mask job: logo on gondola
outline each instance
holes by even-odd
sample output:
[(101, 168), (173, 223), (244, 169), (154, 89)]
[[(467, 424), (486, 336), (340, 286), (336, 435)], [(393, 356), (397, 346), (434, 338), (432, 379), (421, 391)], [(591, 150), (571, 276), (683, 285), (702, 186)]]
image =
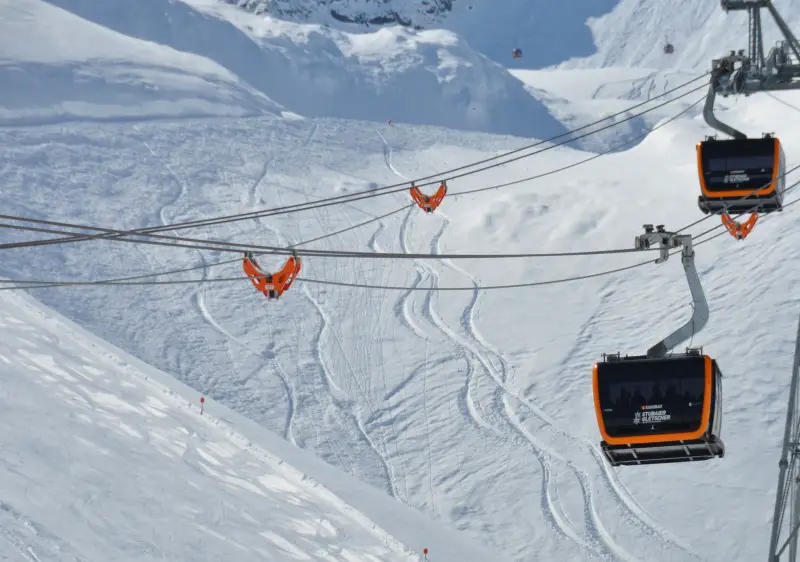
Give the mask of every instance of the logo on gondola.
[(725, 176), (723, 182), (726, 183), (739, 183), (747, 181), (751, 178), (746, 174), (730, 174)]
[(670, 416), (660, 403), (656, 405), (652, 405), (642, 406), (642, 412), (636, 412), (634, 416), (634, 424), (645, 423), (649, 424), (668, 421), (671, 419), (671, 414)]

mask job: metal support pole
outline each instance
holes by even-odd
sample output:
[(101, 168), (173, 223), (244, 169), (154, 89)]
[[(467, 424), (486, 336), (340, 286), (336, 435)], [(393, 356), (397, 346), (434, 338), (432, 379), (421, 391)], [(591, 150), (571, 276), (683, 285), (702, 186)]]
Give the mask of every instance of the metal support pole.
[[(772, 534), (770, 544), (769, 562), (779, 562), (778, 542), (780, 538), (781, 524), (781, 517), (786, 507), (783, 501), (787, 482), (791, 484), (787, 479), (788, 459), (789, 454), (795, 455), (792, 440), (792, 430), (795, 424), (795, 409), (798, 381), (800, 370), (800, 320), (798, 320), (794, 358), (790, 387), (783, 447), (779, 463), (779, 472), (773, 521)], [(797, 521), (790, 521), (789, 528), (794, 529), (797, 525)], [(796, 519), (799, 514), (795, 511), (794, 518)], [(788, 477), (793, 478), (794, 474)]]
[(800, 45), (791, 30), (772, 4), (772, 2), (767, 2), (766, 7), (770, 12), (780, 30), (784, 36), (787, 42), (797, 58), (800, 62)]
[(658, 232), (653, 232), (653, 225), (644, 225), (645, 231), (644, 235), (637, 236), (635, 243), (636, 249), (647, 249), (653, 244), (659, 244), (661, 252), (655, 263), (664, 263), (668, 258), (670, 248), (682, 247), (682, 263), (692, 297), (693, 305), (693, 312), (691, 317), (686, 323), (652, 347), (647, 352), (647, 357), (663, 357), (670, 350), (682, 342), (696, 334), (704, 328), (709, 318), (709, 309), (694, 261), (695, 254), (692, 245), (692, 235), (681, 235), (671, 232), (665, 231), (663, 225), (658, 225)]
[(722, 122), (717, 119), (713, 112), (716, 94), (717, 85), (720, 77), (728, 72), (728, 69), (722, 68), (718, 68), (713, 73), (710, 82), (707, 96), (703, 111), (703, 116), (706, 123), (713, 128), (735, 139), (743, 140), (747, 138), (745, 134)]
[(798, 520), (798, 515), (800, 515), (800, 489), (798, 485), (798, 477), (797, 474), (789, 476), (793, 479), (794, 492), (794, 500), (791, 512), (791, 516), (790, 519), (794, 528), (791, 537), (789, 553), (789, 560), (792, 561), (796, 560), (798, 543), (798, 533), (796, 532), (799, 521)]

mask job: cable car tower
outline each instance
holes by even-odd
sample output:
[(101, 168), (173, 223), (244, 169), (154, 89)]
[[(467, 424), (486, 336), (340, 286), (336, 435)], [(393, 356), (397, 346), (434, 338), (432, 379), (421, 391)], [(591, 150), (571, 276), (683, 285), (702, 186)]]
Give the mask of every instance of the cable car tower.
[[(748, 53), (731, 51), (729, 55), (712, 61), (712, 78), (703, 114), (705, 120), (711, 127), (724, 133), (735, 139), (747, 139), (746, 135), (718, 120), (712, 112), (716, 94), (723, 96), (742, 94), (746, 96), (756, 92), (800, 89), (800, 44), (773, 5), (771, 0), (720, 0), (721, 7), (726, 11), (747, 11), (749, 18), (749, 30)], [(784, 41), (779, 41), (765, 57), (762, 35), (761, 8), (767, 8), (784, 37)]]
[(768, 562), (780, 562), (782, 556), (787, 555), (783, 560), (793, 562), (797, 560), (798, 534), (800, 527), (800, 406), (798, 402), (798, 382), (800, 378), (800, 324), (798, 324), (796, 343), (790, 388), (783, 447), (779, 463), (779, 474)]
[[(717, 119), (712, 113), (716, 93), (724, 96), (742, 94), (746, 96), (756, 92), (800, 89), (800, 44), (773, 5), (771, 0), (720, 0), (721, 7), (726, 11), (747, 11), (749, 18), (748, 55), (742, 50), (712, 61), (712, 76), (703, 116), (708, 125), (736, 139), (745, 140), (747, 136)], [(779, 474), (768, 562), (779, 562), (783, 559), (795, 562), (797, 558), (798, 536), (800, 532), (800, 405), (798, 401), (798, 383), (800, 379), (800, 329), (799, 325), (792, 373), (783, 447), (779, 463)], [(761, 23), (761, 8), (766, 8), (775, 21), (784, 38), (775, 45), (765, 57)]]
[[(742, 50), (712, 61), (711, 79), (703, 113), (706, 124), (732, 138), (719, 140), (714, 136), (708, 137), (696, 145), (701, 194), (698, 198), (698, 207), (704, 214), (719, 214), (728, 232), (738, 240), (743, 240), (752, 229), (761, 214), (782, 211), (785, 186), (785, 155), (778, 137), (765, 134), (763, 139), (750, 137), (717, 119), (713, 112), (716, 95), (749, 95), (756, 92), (800, 89), (800, 45), (772, 4), (771, 0), (720, 0), (721, 7), (727, 11), (747, 11), (749, 18), (748, 55)], [(784, 37), (765, 57), (761, 21), (761, 8), (769, 11)], [(749, 218), (743, 225), (731, 217), (731, 213), (751, 213)]]

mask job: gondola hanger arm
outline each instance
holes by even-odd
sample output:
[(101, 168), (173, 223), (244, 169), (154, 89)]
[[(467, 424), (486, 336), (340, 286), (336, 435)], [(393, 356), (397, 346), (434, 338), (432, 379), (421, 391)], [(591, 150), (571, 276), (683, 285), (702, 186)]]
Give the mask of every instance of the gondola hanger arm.
[(658, 225), (654, 231), (653, 225), (644, 225), (645, 234), (637, 236), (635, 240), (635, 248), (639, 250), (648, 250), (653, 245), (658, 244), (660, 248), (660, 257), (654, 261), (658, 264), (663, 263), (668, 259), (670, 249), (682, 247), (681, 261), (686, 275), (693, 302), (693, 313), (690, 319), (682, 326), (646, 351), (648, 357), (664, 357), (668, 351), (697, 333), (704, 328), (710, 315), (708, 306), (694, 262), (695, 254), (692, 245), (692, 236), (687, 234), (682, 235), (672, 232), (665, 231), (663, 225)]

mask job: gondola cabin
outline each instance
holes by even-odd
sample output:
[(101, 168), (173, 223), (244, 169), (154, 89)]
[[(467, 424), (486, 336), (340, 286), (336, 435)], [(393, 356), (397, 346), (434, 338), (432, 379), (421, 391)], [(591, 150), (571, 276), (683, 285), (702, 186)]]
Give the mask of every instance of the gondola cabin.
[(668, 35), (665, 35), (663, 50), (664, 54), (673, 54), (674, 52), (674, 48), (673, 44), (669, 41)]
[(701, 194), (698, 199), (698, 205), (701, 211), (707, 214), (758, 212), (765, 213), (782, 210), (785, 185), (785, 156), (779, 139), (766, 134), (764, 138), (720, 140), (708, 139), (697, 144), (696, 148)]
[(512, 52), (512, 57), (515, 59), (521, 59), (522, 55), (522, 50), (519, 48), (515, 48)]
[(622, 465), (668, 463), (706, 460), (724, 456), (724, 445), (719, 436), (722, 422), (721, 373), (714, 359), (696, 352), (659, 358), (606, 356), (593, 367), (593, 384), (596, 415), (602, 440), (601, 448), (612, 466)]

